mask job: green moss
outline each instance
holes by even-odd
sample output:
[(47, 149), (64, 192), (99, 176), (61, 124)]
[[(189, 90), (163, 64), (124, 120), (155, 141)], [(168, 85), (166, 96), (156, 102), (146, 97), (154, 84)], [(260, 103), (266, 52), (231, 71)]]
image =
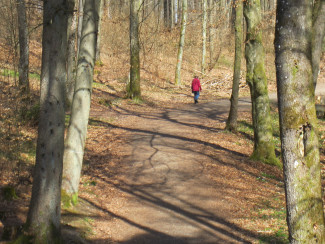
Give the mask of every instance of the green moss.
[(70, 194), (69, 195), (66, 191), (62, 190), (61, 191), (61, 199), (62, 207), (65, 208), (69, 208), (73, 206), (77, 205), (78, 201), (78, 193)]
[(267, 164), (276, 166), (282, 169), (282, 164), (278, 158), (276, 156), (274, 151), (274, 147), (273, 143), (265, 144), (267, 143), (260, 143), (258, 146), (258, 148), (254, 150), (254, 151), (250, 158), (253, 160), (260, 161)]
[(20, 235), (17, 239), (9, 243), (12, 244), (33, 244), (34, 242), (33, 243), (33, 238), (30, 236), (24, 235)]
[(295, 62), (292, 68), (292, 73), (293, 77), (295, 77), (299, 70), (299, 69), (296, 59)]
[(11, 186), (5, 186), (2, 190), (2, 194), (5, 199), (5, 200), (10, 201), (15, 200), (13, 199), (18, 199), (18, 196), (16, 194), (15, 188)]

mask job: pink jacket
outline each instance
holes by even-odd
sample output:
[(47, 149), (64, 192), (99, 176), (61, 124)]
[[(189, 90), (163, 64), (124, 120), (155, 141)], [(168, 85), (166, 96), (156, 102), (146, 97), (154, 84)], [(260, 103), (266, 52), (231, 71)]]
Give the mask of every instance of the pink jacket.
[(194, 78), (192, 82), (192, 92), (197, 91), (201, 91), (202, 89), (200, 84), (200, 80), (198, 78)]

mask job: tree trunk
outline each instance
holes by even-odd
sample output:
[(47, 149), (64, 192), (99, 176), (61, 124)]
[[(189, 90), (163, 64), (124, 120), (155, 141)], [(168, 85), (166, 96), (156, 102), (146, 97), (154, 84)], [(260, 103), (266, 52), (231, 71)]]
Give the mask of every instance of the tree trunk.
[(201, 70), (201, 71), (204, 76), (206, 65), (206, 48), (207, 30), (207, 0), (202, 0), (203, 8), (202, 25), (202, 53)]
[(19, 41), (20, 52), (19, 63), (19, 68), (18, 66), (19, 74), (19, 85), (21, 92), (24, 96), (28, 96), (29, 92), (29, 76), (28, 78), (29, 72), (29, 45), (28, 28), (26, 15), (26, 11), (25, 0), (17, 0), (17, 11), (18, 19)]
[(40, 104), (41, 104), (36, 157), (32, 193), (26, 226), (26, 232), (34, 238), (32, 243), (58, 243), (60, 236), (60, 209), (61, 189), (62, 167), (64, 144), (64, 126), (65, 118), (64, 103), (66, 72), (67, 29), (67, 0), (50, 0), (44, 2), (43, 49), (42, 59), (41, 90)]
[(140, 57), (139, 52), (140, 54), (139, 31), (139, 12), (141, 4), (141, 0), (131, 0), (130, 9), (130, 81), (128, 89), (128, 97), (132, 99), (141, 99), (140, 78)]
[(217, 34), (216, 21), (217, 23), (216, 16), (216, 2), (213, 0), (209, 0), (209, 48), (210, 60), (209, 69), (212, 70), (216, 63), (216, 54), (215, 56), (216, 50), (215, 52), (216, 48), (215, 46), (216, 44)]
[(96, 2), (98, 10), (97, 10), (99, 15), (98, 28), (97, 44), (96, 51), (96, 62), (101, 63), (101, 59), (100, 55), (101, 51), (100, 48), (101, 44), (101, 40), (100, 36), (101, 30), (102, 19), (103, 11), (104, 8), (103, 7), (104, 0), (98, 0), (98, 2)]
[(178, 23), (178, 0), (174, 0), (174, 7), (173, 5), (174, 9), (174, 22), (176, 26)]
[(96, 46), (99, 16), (98, 15), (98, 8), (96, 8), (96, 0), (85, 0), (84, 7), (84, 14), (82, 26), (82, 31), (77, 71), (77, 76), (69, 126), (65, 143), (63, 176), (62, 193), (62, 200), (65, 206), (69, 207), (71, 203), (76, 205), (78, 194), (78, 189), (83, 159), (89, 115), (91, 100), (91, 95), (93, 79), (93, 71), (95, 62)]
[(180, 34), (180, 38), (178, 52), (176, 69), (175, 78), (175, 83), (176, 85), (180, 85), (181, 83), (181, 69), (183, 56), (183, 52), (185, 41), (185, 36), (187, 21), (187, 0), (183, 0), (182, 3), (182, 18)]
[(226, 125), (226, 129), (230, 130), (231, 131), (236, 131), (237, 129), (238, 101), (239, 91), (239, 87), (241, 68), (242, 49), (243, 37), (243, 4), (242, 0), (237, 0), (236, 2), (236, 6), (235, 33), (235, 51), (234, 70), (232, 90), (230, 111)]
[(312, 41), (312, 61), (313, 79), (314, 89), (316, 89), (316, 87), (319, 71), (319, 66), (322, 53), (322, 46), (324, 38), (325, 30), (325, 1), (323, 0), (317, 0), (315, 2), (313, 14), (313, 25), (312, 36), (313, 34)]
[(169, 27), (168, 23), (169, 21), (169, 17), (168, 15), (169, 11), (168, 4), (169, 0), (163, 0), (163, 4), (164, 16), (164, 21), (165, 27)]
[(264, 65), (264, 48), (262, 42), (262, 34), (260, 28), (261, 24), (260, 1), (258, 0), (249, 0), (244, 3), (244, 13), (247, 25), (247, 33), (245, 50), (246, 64), (247, 65), (246, 80), (250, 88), (252, 104), (252, 116), (254, 132), (254, 151), (252, 155), (252, 159), (259, 160), (269, 164), (281, 166), (281, 165), (275, 155), (275, 150), (273, 140), (268, 91), (267, 82)]
[(79, 52), (81, 39), (82, 29), (84, 13), (84, 4), (85, 0), (79, 0), (78, 13), (78, 22), (77, 39), (77, 60), (78, 58)]
[(286, 0), (284, 1), (278, 1), (277, 12), (276, 37), (275, 41), (277, 82), (280, 120), (280, 129), (282, 157), (284, 168), (284, 176), (286, 196), (287, 214), (287, 219), (290, 243), (325, 243), (325, 233), (324, 218), (322, 196), (321, 173), (317, 132), (317, 121), (315, 109), (315, 103), (312, 68), (311, 54), (312, 50), (312, 6), (309, 0), (293, 1)]
[(72, 102), (74, 92), (76, 77), (76, 60), (77, 55), (75, 43), (77, 31), (77, 13), (74, 11), (76, 7), (76, 3), (75, 0), (69, 0), (69, 6), (68, 27), (68, 40), (67, 61), (67, 75), (66, 94), (67, 109), (70, 109)]

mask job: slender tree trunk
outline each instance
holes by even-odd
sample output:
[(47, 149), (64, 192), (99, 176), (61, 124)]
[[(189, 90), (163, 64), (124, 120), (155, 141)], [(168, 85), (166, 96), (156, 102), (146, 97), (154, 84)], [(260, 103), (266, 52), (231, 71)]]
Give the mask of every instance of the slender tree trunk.
[(245, 50), (246, 64), (247, 65), (246, 80), (250, 88), (252, 104), (252, 116), (254, 131), (254, 151), (251, 157), (256, 160), (259, 160), (269, 164), (277, 165), (281, 167), (281, 165), (275, 155), (275, 151), (273, 139), (268, 92), (267, 79), (265, 74), (264, 61), (264, 48), (262, 42), (262, 34), (260, 28), (261, 25), (260, 0), (247, 0), (244, 5), (244, 13), (247, 25), (247, 33)]
[(82, 26), (82, 31), (79, 56), (78, 61), (77, 78), (72, 106), (70, 122), (65, 143), (64, 158), (63, 180), (62, 189), (62, 202), (68, 207), (71, 203), (76, 204), (78, 196), (78, 189), (83, 160), (84, 150), (86, 138), (91, 100), (91, 95), (93, 79), (93, 73), (95, 61), (96, 49), (96, 44), (99, 18), (98, 13), (98, 8), (96, 8), (96, 0), (85, 0), (84, 9), (84, 14)]
[(134, 99), (140, 99), (141, 97), (140, 80), (140, 57), (139, 28), (139, 13), (141, 4), (141, 0), (131, 0), (130, 9), (130, 81), (128, 89), (128, 97)]
[(97, 43), (96, 52), (96, 62), (101, 63), (101, 59), (100, 55), (101, 51), (100, 47), (101, 45), (101, 40), (100, 36), (101, 30), (103, 10), (103, 6), (104, 0), (98, 0), (98, 2), (96, 2), (98, 9), (99, 16), (98, 29)]
[(312, 41), (312, 61), (313, 79), (314, 89), (316, 89), (316, 87), (319, 71), (319, 66), (322, 53), (322, 46), (324, 38), (325, 30), (325, 1), (323, 0), (317, 0), (315, 2), (313, 14), (313, 29), (312, 36), (313, 34)]
[(209, 42), (209, 48), (210, 60), (209, 69), (211, 70), (214, 66), (216, 62), (215, 57), (216, 49), (215, 44), (216, 46), (216, 37), (217, 39), (216, 30), (217, 30), (216, 27), (216, 4), (214, 0), (209, 0)]
[(312, 49), (312, 6), (309, 0), (293, 1), (286, 0), (278, 2), (275, 46), (278, 96), (279, 104), (281, 145), (286, 195), (287, 215), (287, 219), (290, 243), (325, 243), (325, 232), (323, 206), (322, 196), (321, 173), (317, 132), (317, 119), (316, 117), (311, 55)]
[(207, 0), (202, 0), (203, 8), (202, 25), (202, 53), (201, 70), (202, 74), (206, 73), (205, 72), (206, 64), (206, 49), (207, 31)]
[(26, 225), (26, 232), (33, 237), (33, 243), (58, 243), (60, 236), (60, 209), (61, 189), (62, 167), (64, 144), (64, 123), (65, 119), (64, 102), (66, 74), (67, 27), (67, 0), (50, 0), (44, 2), (43, 49), (42, 59), (41, 90), (40, 104), (41, 104), (36, 157), (32, 195)]
[(178, 0), (174, 0), (174, 22), (176, 26), (178, 23)]
[(18, 66), (19, 74), (19, 85), (22, 94), (27, 95), (29, 94), (29, 76), (28, 78), (29, 72), (29, 45), (28, 28), (26, 15), (26, 11), (25, 0), (17, 0), (17, 9), (18, 19), (19, 41), (20, 52), (19, 63), (19, 68)]
[(175, 83), (176, 85), (180, 85), (181, 83), (181, 69), (183, 56), (183, 52), (185, 41), (185, 36), (187, 21), (187, 0), (183, 0), (182, 3), (182, 18), (180, 34), (180, 38), (178, 52), (176, 69), (175, 78)]
[(78, 13), (78, 22), (77, 39), (77, 60), (78, 58), (79, 52), (81, 39), (82, 29), (84, 13), (84, 4), (85, 0), (79, 0)]
[(76, 9), (76, 1), (74, 0), (69, 0), (69, 6), (68, 27), (68, 40), (67, 61), (67, 76), (66, 93), (67, 109), (70, 109), (72, 102), (74, 92), (76, 77), (76, 63), (77, 55), (75, 42), (76, 38), (77, 30), (77, 12), (73, 11)]
[(168, 9), (169, 11), (168, 5), (168, 1), (170, 0), (163, 0), (163, 4), (164, 16), (164, 21), (165, 27), (169, 27), (168, 22), (169, 22), (169, 18), (168, 13), (169, 12)]
[(232, 90), (230, 111), (226, 125), (226, 129), (230, 130), (231, 131), (236, 131), (237, 129), (238, 101), (239, 91), (239, 87), (241, 68), (242, 49), (243, 37), (243, 1), (241, 0), (237, 0), (236, 2), (236, 6), (235, 33), (235, 51), (234, 70)]

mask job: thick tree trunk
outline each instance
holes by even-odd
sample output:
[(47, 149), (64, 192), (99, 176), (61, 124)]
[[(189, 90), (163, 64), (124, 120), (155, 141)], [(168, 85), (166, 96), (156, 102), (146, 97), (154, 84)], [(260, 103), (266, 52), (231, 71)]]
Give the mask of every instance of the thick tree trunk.
[(67, 0), (50, 0), (44, 2), (43, 50), (42, 59), (41, 90), (40, 104), (41, 104), (36, 157), (32, 195), (26, 225), (26, 232), (34, 238), (32, 243), (58, 243), (60, 236), (60, 210), (61, 188), (62, 167), (64, 144), (64, 124), (65, 120), (64, 101), (66, 74), (67, 27)]
[(180, 85), (181, 83), (181, 69), (183, 56), (183, 52), (185, 41), (185, 36), (187, 21), (187, 0), (183, 0), (182, 3), (182, 18), (181, 25), (180, 36), (178, 52), (176, 68), (175, 77), (175, 83), (176, 85)]
[(140, 54), (139, 31), (139, 13), (141, 5), (141, 0), (131, 0), (130, 9), (130, 81), (128, 89), (128, 97), (132, 99), (141, 99), (140, 78)]
[(313, 79), (314, 89), (316, 89), (316, 87), (319, 71), (319, 66), (322, 53), (322, 46), (324, 38), (325, 30), (325, 1), (323, 0), (317, 0), (315, 2), (313, 14), (313, 22), (312, 43), (312, 61)]
[(206, 49), (207, 31), (207, 0), (202, 0), (203, 7), (202, 24), (202, 54), (201, 67), (201, 71), (203, 75), (205, 73), (206, 63)]
[(277, 80), (280, 120), (282, 160), (283, 158), (287, 211), (287, 218), (289, 233), (290, 243), (325, 243), (325, 233), (324, 218), (322, 196), (321, 173), (317, 132), (317, 121), (315, 109), (315, 103), (311, 57), (312, 47), (312, 6), (309, 0), (293, 1), (286, 0), (284, 1), (278, 1), (277, 12), (276, 37), (275, 42)]
[(25, 0), (17, 0), (17, 9), (18, 19), (19, 41), (20, 52), (19, 63), (19, 68), (18, 66), (19, 73), (19, 86), (21, 90), (21, 93), (25, 95), (25, 96), (29, 94), (29, 76), (28, 78), (29, 72), (29, 45), (28, 28), (26, 15), (26, 11)]
[(238, 102), (239, 91), (239, 87), (241, 68), (242, 49), (243, 37), (243, 1), (241, 0), (237, 0), (236, 2), (236, 6), (235, 33), (235, 50), (234, 71), (233, 78), (232, 93), (230, 101), (231, 101), (230, 111), (226, 125), (226, 129), (230, 130), (231, 131), (236, 131), (237, 129)]
[(246, 64), (247, 65), (246, 80), (250, 88), (252, 104), (252, 116), (254, 131), (254, 151), (252, 155), (252, 159), (259, 160), (269, 164), (281, 166), (280, 161), (276, 158), (273, 138), (270, 111), (267, 82), (264, 65), (264, 48), (262, 42), (262, 34), (260, 28), (261, 24), (260, 1), (258, 0), (249, 0), (244, 3), (244, 13), (247, 25), (247, 33), (245, 50)]
[(76, 1), (74, 0), (69, 0), (69, 6), (68, 27), (68, 40), (67, 61), (67, 72), (66, 95), (67, 109), (70, 109), (72, 102), (74, 92), (76, 77), (76, 63), (77, 55), (75, 42), (76, 38), (77, 30), (77, 14), (74, 10), (76, 9)]
[(62, 194), (62, 200), (66, 207), (77, 202), (79, 181), (82, 167), (85, 143), (86, 139), (90, 107), (94, 65), (95, 63), (96, 45), (99, 17), (95, 2), (99, 0), (85, 0), (84, 9), (84, 14), (82, 26), (82, 31), (77, 71), (77, 78), (72, 106), (70, 122), (65, 143)]

